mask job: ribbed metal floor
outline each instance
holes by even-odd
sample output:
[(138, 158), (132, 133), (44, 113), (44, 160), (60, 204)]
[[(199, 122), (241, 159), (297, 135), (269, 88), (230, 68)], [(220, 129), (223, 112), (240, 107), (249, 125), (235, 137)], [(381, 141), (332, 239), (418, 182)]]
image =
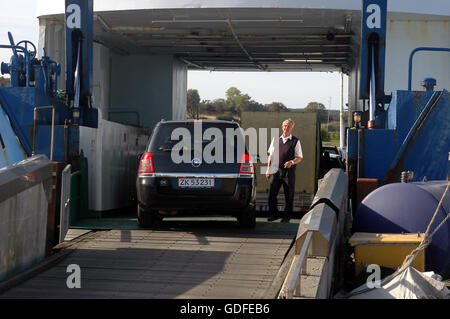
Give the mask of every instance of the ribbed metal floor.
[[(288, 223), (284, 232), (280, 223), (273, 223), (279, 231), (271, 232), (224, 232), (206, 230), (184, 231), (156, 230), (114, 230), (97, 232), (95, 237), (80, 242), (76, 250), (58, 264), (27, 281), (5, 292), (0, 298), (182, 298), (263, 298), (275, 277), (285, 254), (296, 232), (296, 227)], [(81, 289), (69, 289), (66, 284), (67, 276), (66, 269), (69, 264), (78, 264), (81, 269)], [(270, 223), (257, 223), (263, 227)]]

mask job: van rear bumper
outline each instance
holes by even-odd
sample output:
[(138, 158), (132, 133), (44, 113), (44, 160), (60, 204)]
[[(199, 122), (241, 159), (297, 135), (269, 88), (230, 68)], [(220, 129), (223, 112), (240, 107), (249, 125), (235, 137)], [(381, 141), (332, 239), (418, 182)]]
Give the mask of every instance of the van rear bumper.
[[(137, 199), (139, 204), (147, 208), (158, 210), (196, 210), (221, 211), (240, 210), (246, 208), (249, 204), (255, 202), (255, 197), (254, 178), (247, 176), (239, 177), (239, 174), (234, 174), (235, 180), (235, 187), (230, 192), (222, 193), (218, 190), (200, 189), (187, 194), (182, 190), (176, 188), (169, 191), (161, 190), (160, 184), (162, 176), (139, 176), (137, 179)], [(177, 185), (177, 180), (179, 176), (164, 177), (168, 182), (169, 185)], [(220, 178), (215, 178), (216, 185), (221, 182)]]

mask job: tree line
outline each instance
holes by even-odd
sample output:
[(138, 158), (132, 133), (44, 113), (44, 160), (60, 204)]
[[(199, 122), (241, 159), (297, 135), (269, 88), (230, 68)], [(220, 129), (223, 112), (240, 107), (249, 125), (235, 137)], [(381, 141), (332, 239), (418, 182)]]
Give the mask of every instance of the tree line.
[[(310, 102), (302, 109), (289, 109), (281, 102), (273, 102), (269, 104), (263, 104), (254, 100), (247, 94), (242, 93), (237, 87), (230, 87), (225, 93), (226, 99), (220, 98), (212, 100), (202, 100), (197, 89), (189, 89), (187, 92), (187, 118), (200, 118), (205, 115), (214, 116), (218, 119), (228, 120), (235, 119), (239, 119), (241, 112), (249, 111), (268, 112), (317, 112), (321, 123), (330, 123), (335, 121), (339, 121), (339, 110), (327, 110), (323, 103), (317, 102)], [(330, 131), (333, 131), (335, 124), (330, 127)]]
[(228, 118), (240, 117), (241, 112), (248, 111), (258, 111), (273, 112), (288, 111), (288, 108), (282, 102), (273, 102), (269, 104), (262, 104), (252, 99), (248, 94), (243, 94), (237, 87), (230, 87), (226, 92), (226, 99), (220, 98), (212, 100), (201, 100), (199, 93), (197, 89), (189, 89), (187, 92), (187, 112), (188, 118), (197, 118), (200, 114), (217, 115), (223, 119)]
[(0, 87), (9, 87), (10, 85), (10, 80), (11, 79), (7, 78), (0, 76)]

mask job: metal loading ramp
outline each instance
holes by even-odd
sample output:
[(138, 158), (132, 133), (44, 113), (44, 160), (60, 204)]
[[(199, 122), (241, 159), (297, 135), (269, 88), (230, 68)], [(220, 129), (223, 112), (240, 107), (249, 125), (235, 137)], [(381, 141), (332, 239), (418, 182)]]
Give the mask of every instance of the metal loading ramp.
[[(292, 224), (286, 224), (288, 231), (281, 231), (244, 233), (208, 231), (124, 230), (116, 230), (92, 232), (88, 234), (75, 245), (72, 252), (58, 264), (23, 283), (0, 294), (0, 298), (63, 298), (150, 298), (155, 299), (196, 298), (203, 299), (266, 298), (276, 277), (285, 256), (295, 235), (297, 227)], [(66, 273), (67, 265), (76, 264), (81, 267), (81, 289), (69, 289), (65, 283), (70, 273)]]

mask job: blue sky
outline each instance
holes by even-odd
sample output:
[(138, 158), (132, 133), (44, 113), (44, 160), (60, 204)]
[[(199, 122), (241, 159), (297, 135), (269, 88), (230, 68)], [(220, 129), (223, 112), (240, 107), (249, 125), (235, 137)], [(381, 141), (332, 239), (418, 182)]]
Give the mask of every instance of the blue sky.
[[(36, 11), (37, 1), (27, 0), (18, 0), (14, 1), (0, 0), (0, 44), (5, 45), (9, 45), (7, 33), (9, 30), (12, 34), (16, 43), (22, 40), (28, 40), (32, 42), (37, 46), (38, 40), (38, 20), (36, 16)], [(0, 62), (8, 62), (13, 52), (9, 49), (0, 49)]]
[[(191, 71), (188, 74), (188, 89), (193, 88), (198, 90), (202, 99), (224, 98), (226, 90), (233, 85), (256, 101), (265, 104), (275, 101), (284, 103), (288, 108), (304, 108), (308, 102), (314, 101), (323, 103), (327, 108), (340, 109), (340, 74), (336, 72), (331, 73), (319, 72), (315, 73), (303, 72), (225, 72)], [(16, 43), (22, 40), (31, 40), (37, 47), (39, 30), (36, 14), (37, 0), (18, 0), (14, 1), (0, 0), (0, 44), (9, 44), (7, 32), (11, 31)], [(12, 50), (6, 49), (0, 49), (0, 62), (9, 62)], [(344, 106), (347, 101), (347, 77), (344, 75)]]

